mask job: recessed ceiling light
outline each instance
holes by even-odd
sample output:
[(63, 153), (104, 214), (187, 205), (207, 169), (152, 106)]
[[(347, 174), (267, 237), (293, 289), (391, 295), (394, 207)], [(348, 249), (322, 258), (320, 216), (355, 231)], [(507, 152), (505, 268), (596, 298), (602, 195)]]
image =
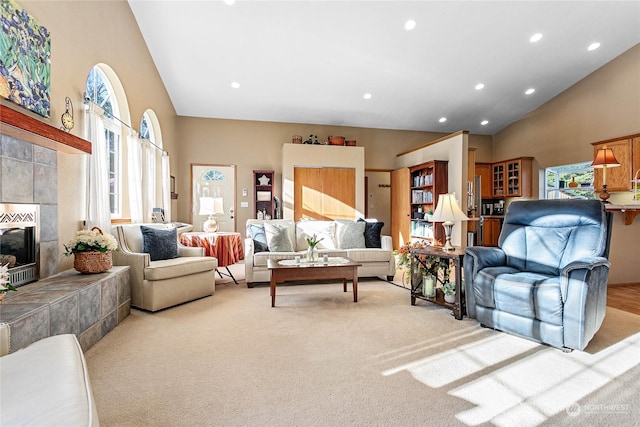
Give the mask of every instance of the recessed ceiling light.
[(530, 95), (534, 93), (535, 91), (535, 89), (534, 88), (530, 88), (525, 91), (526, 96), (527, 95)]
[(440, 123), (442, 123), (446, 122), (447, 118), (445, 117), (441, 117), (439, 120)]
[(235, 2), (235, 0), (224, 0), (224, 3), (228, 5), (233, 5)]
[(416, 26), (416, 21), (411, 19), (407, 21), (406, 22), (404, 26), (407, 31), (413, 30)]
[(588, 51), (592, 51), (598, 49), (600, 47), (600, 43), (596, 42), (594, 42), (588, 46)]
[(488, 120), (483, 120), (480, 124), (483, 126), (487, 125), (489, 122)]
[(367, 100), (371, 99), (372, 98), (372, 94), (370, 93), (365, 93), (363, 96), (364, 99)]
[(530, 37), (530, 42), (533, 43), (537, 42), (542, 39), (543, 35), (540, 33), (536, 33)]
[(475, 87), (476, 90), (480, 90), (484, 88), (486, 86), (482, 83), (478, 83)]
[(240, 86), (240, 84), (239, 83), (234, 81), (234, 82), (231, 83), (231, 87), (235, 89), (239, 88)]

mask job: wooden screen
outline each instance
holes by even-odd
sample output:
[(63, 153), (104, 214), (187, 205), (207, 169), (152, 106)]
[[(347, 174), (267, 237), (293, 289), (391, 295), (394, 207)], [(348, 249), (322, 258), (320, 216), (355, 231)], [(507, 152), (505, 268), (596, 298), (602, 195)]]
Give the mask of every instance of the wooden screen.
[(356, 198), (355, 189), (355, 168), (315, 168), (295, 167), (294, 172), (294, 220), (298, 221), (302, 218), (311, 218), (319, 220), (330, 220), (342, 218), (349, 219), (354, 219), (356, 210), (355, 205)]

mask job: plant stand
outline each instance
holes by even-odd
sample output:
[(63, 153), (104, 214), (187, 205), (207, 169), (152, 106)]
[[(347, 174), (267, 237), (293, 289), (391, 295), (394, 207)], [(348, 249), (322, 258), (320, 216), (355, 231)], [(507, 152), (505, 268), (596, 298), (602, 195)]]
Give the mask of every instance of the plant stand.
[[(411, 255), (411, 305), (416, 305), (416, 299), (425, 300), (452, 308), (452, 313), (457, 320), (461, 320), (466, 312), (466, 307), (464, 301), (462, 287), (462, 269), (464, 254), (464, 250), (457, 248), (453, 250), (445, 251), (440, 247), (432, 246), (426, 246), (428, 247), (411, 249), (410, 253)], [(422, 261), (420, 256), (431, 256), (446, 259), (453, 263), (456, 288), (454, 303), (445, 302), (443, 290), (437, 287), (436, 297), (427, 297), (423, 295), (422, 288), (422, 280), (414, 279), (421, 276), (414, 274), (418, 269)], [(436, 278), (437, 282), (441, 282), (440, 278)]]

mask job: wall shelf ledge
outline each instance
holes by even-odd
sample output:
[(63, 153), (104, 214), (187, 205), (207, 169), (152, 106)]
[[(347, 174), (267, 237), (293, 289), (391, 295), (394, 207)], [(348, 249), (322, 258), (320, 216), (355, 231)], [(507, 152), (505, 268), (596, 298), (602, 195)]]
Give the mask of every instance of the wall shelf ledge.
[(631, 225), (633, 222), (636, 216), (640, 215), (640, 204), (624, 205), (619, 205), (607, 204), (605, 208), (608, 211), (616, 212), (620, 212), (624, 214), (625, 220), (625, 225)]
[(92, 150), (92, 144), (87, 141), (72, 134), (56, 128), (49, 124), (26, 115), (16, 110), (0, 105), (0, 133), (4, 134), (38, 145), (58, 151), (71, 154), (91, 154)]

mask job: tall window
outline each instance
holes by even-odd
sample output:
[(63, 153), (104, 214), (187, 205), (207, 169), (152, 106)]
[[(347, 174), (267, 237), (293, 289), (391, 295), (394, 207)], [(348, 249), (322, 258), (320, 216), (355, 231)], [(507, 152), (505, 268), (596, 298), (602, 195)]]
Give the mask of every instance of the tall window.
[(110, 209), (112, 216), (117, 217), (121, 216), (122, 208), (121, 139), (121, 126), (119, 122), (116, 118), (120, 116), (114, 92), (105, 74), (97, 67), (93, 67), (87, 80), (86, 97), (103, 110), (102, 120), (104, 128), (107, 151), (109, 188)]

